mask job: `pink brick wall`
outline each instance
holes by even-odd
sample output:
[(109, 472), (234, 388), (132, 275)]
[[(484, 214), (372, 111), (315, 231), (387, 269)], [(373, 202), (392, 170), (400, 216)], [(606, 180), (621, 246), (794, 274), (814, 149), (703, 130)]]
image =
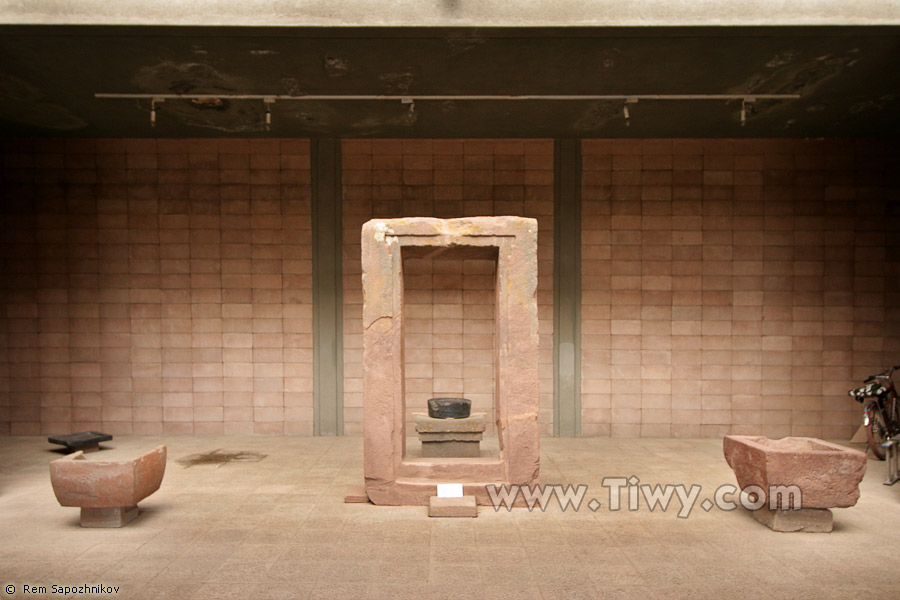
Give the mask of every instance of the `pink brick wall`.
[(4, 196), (1, 249), (3, 277), (0, 322), (0, 431), (16, 434), (42, 434), (97, 429), (115, 434), (232, 433), (312, 434), (312, 342), (309, 147), (306, 140), (134, 140), (13, 141), (2, 145)]
[[(553, 141), (544, 140), (346, 140), (343, 145), (344, 179), (343, 203), (345, 432), (350, 434), (362, 432), (362, 359), (360, 233), (363, 222), (375, 217), (428, 216), (448, 218), (467, 216), (515, 215), (539, 219), (539, 274), (538, 295), (540, 331), (541, 434), (552, 435), (553, 380), (552, 356), (553, 180)], [(493, 343), (486, 326), (492, 319), (490, 261), (437, 260), (408, 262), (407, 307), (413, 331), (407, 330), (407, 412), (424, 411), (427, 397), (462, 393), (473, 400), (474, 410), (491, 410), (492, 361), (487, 352)]]
[(730, 433), (815, 436), (847, 438), (859, 427), (861, 408), (845, 394), (866, 376), (900, 361), (900, 310), (898, 306), (898, 147), (873, 141), (726, 140), (585, 140), (583, 144), (582, 323), (583, 434), (605, 436), (716, 437)]
[[(114, 433), (312, 433), (311, 267), (308, 142), (292, 140), (39, 140), (7, 141), (0, 148), (3, 203), (0, 243), (0, 433), (60, 433), (97, 428)], [(900, 360), (898, 147), (875, 141), (719, 140), (585, 140), (583, 185), (582, 414), (584, 435), (717, 436), (727, 432), (848, 437), (859, 423), (859, 407), (844, 392), (867, 375)], [(521, 215), (539, 218), (539, 306), (541, 345), (541, 433), (552, 432), (553, 143), (548, 140), (349, 140), (344, 142), (344, 256), (345, 432), (361, 431), (360, 227), (371, 217)], [(490, 410), (491, 366), (485, 360), (490, 264), (449, 260), (409, 264), (411, 313), (422, 346), (409, 356), (410, 411), (428, 396), (461, 393), (476, 400), (476, 409)]]

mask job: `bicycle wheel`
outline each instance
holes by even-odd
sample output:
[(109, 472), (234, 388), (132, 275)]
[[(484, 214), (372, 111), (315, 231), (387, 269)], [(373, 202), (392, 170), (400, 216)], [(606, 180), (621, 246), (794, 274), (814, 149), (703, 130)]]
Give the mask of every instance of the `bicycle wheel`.
[(867, 403), (864, 412), (864, 422), (869, 446), (877, 460), (885, 460), (885, 455), (884, 450), (881, 445), (885, 440), (887, 436), (887, 428), (881, 410), (879, 409), (877, 401), (873, 400)]

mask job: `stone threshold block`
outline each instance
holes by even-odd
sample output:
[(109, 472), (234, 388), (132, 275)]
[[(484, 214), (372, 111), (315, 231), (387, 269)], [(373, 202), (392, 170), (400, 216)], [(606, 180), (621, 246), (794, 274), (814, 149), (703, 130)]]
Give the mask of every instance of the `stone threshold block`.
[(431, 496), (429, 500), (429, 517), (477, 517), (477, 508), (476, 501), (474, 496), (451, 497), (445, 497)]
[(825, 509), (806, 508), (797, 510), (791, 509), (773, 509), (765, 506), (752, 512), (754, 518), (774, 531), (785, 532), (804, 532), (813, 533), (822, 532), (826, 533), (833, 531), (833, 515), (831, 510)]

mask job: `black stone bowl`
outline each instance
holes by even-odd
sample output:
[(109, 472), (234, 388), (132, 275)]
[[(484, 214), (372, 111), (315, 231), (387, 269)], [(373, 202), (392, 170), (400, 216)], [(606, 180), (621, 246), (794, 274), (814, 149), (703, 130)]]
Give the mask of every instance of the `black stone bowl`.
[(438, 419), (453, 418), (466, 418), (470, 416), (471, 406), (471, 401), (463, 398), (432, 398), (428, 400), (428, 411), (429, 417)]

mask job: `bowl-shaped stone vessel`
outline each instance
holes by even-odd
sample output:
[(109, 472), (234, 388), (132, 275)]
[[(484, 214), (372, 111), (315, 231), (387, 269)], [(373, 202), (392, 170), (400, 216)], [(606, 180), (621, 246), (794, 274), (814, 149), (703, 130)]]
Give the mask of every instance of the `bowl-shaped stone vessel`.
[(428, 415), (432, 418), (444, 419), (445, 418), (466, 418), (470, 416), (471, 406), (471, 401), (463, 398), (432, 398), (428, 400)]

